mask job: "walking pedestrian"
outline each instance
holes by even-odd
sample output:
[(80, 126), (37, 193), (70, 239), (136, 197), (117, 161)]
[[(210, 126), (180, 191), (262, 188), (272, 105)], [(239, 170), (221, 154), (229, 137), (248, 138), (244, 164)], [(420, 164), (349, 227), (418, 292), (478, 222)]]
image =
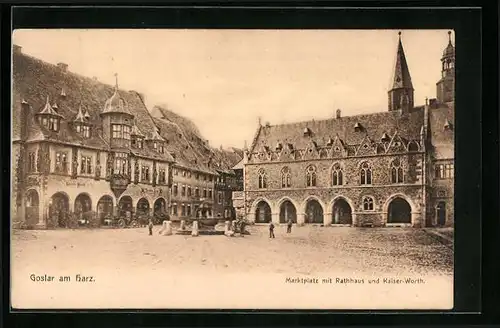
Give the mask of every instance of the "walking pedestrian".
[(293, 222), (292, 219), (289, 219), (287, 223), (287, 233), (291, 233), (292, 227)]
[(149, 231), (149, 234), (151, 237), (153, 228), (153, 223), (152, 219), (149, 219), (148, 227)]
[(275, 238), (274, 231), (274, 224), (271, 222), (269, 226), (269, 238)]

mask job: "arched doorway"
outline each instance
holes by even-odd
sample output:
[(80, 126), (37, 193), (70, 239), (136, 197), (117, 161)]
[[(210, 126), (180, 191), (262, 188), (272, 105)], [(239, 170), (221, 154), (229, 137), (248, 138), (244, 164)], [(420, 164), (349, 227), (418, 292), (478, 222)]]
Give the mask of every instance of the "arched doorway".
[(39, 219), (39, 198), (38, 193), (36, 190), (32, 189), (26, 193), (25, 200), (25, 210), (26, 208), (25, 217), (25, 221), (27, 225), (35, 225), (38, 223)]
[(166, 213), (166, 200), (163, 198), (158, 198), (154, 203), (154, 213), (156, 217), (157, 213), (159, 215)]
[(150, 206), (149, 202), (146, 198), (142, 198), (138, 201), (137, 206), (136, 213), (138, 217), (148, 217), (150, 213)]
[(281, 204), (280, 209), (280, 223), (286, 223), (291, 219), (293, 223), (297, 223), (297, 218), (296, 209), (292, 202), (288, 200), (286, 200)]
[(255, 214), (255, 222), (258, 223), (267, 223), (271, 222), (272, 217), (270, 205), (265, 201), (262, 200), (257, 204)]
[(78, 220), (82, 218), (84, 213), (90, 212), (92, 209), (90, 196), (89, 195), (85, 193), (81, 193), (76, 197), (74, 205), (74, 212)]
[(166, 204), (166, 200), (163, 198), (159, 198), (154, 202), (153, 209), (154, 223), (156, 224), (160, 224), (163, 220), (168, 219), (167, 214)]
[(407, 201), (397, 196), (389, 205), (388, 210), (388, 216), (387, 223), (398, 223), (411, 224), (411, 207)]
[(56, 192), (51, 198), (49, 202), (49, 219), (50, 225), (57, 227), (69, 227), (68, 217), (69, 211), (69, 200), (67, 195), (61, 192)]
[(119, 200), (118, 207), (118, 213), (119, 217), (124, 218), (126, 217), (129, 218), (132, 216), (133, 209), (133, 205), (132, 198), (129, 196), (124, 196)]
[(307, 202), (306, 206), (305, 217), (305, 223), (311, 223), (322, 224), (323, 222), (323, 209), (319, 202), (316, 200), (312, 199)]
[(332, 223), (337, 224), (352, 224), (352, 210), (350, 206), (346, 200), (342, 198), (339, 198), (334, 202), (332, 216)]
[(442, 202), (439, 202), (436, 208), (437, 224), (439, 226), (444, 226), (446, 223), (446, 204), (444, 201), (440, 201)]
[(101, 224), (105, 224), (104, 223), (105, 218), (111, 218), (113, 215), (113, 200), (111, 196), (105, 195), (100, 198), (97, 204), (97, 215)]

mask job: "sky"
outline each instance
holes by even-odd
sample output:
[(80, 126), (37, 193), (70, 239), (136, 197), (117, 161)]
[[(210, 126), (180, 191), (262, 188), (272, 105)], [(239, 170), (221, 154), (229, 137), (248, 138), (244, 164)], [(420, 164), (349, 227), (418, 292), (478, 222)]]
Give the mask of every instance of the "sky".
[[(21, 46), (24, 53), (54, 64), (64, 61), (72, 72), (97, 79), (103, 83), (114, 84), (116, 72), (120, 89), (137, 91), (144, 94), (149, 109), (158, 104), (164, 105), (171, 110), (192, 120), (212, 146), (243, 147), (245, 141), (251, 143), (260, 119), (262, 123), (279, 124), (334, 117), (336, 109), (341, 109), (342, 116), (387, 111), (387, 96), (394, 69), (399, 30), (210, 30), (162, 29), (111, 30), (55, 29), (51, 30), (15, 30), (12, 43)], [(440, 57), (448, 42), (448, 30), (401, 30), (401, 36), (415, 92), (415, 105), (424, 104), (426, 98), (436, 97), (436, 83), (441, 75)]]

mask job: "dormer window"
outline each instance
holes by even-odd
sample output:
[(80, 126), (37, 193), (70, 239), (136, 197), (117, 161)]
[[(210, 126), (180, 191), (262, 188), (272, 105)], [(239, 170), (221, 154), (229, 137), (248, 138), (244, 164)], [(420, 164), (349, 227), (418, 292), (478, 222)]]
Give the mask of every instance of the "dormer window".
[(381, 138), (382, 143), (383, 142), (387, 142), (390, 141), (390, 137), (385, 133), (384, 132)]
[(44, 107), (40, 112), (36, 114), (38, 118), (39, 123), (45, 128), (51, 131), (58, 132), (60, 128), (60, 121), (63, 117), (55, 111), (53, 107), (51, 106), (49, 101), (49, 97), (47, 97), (46, 103)]
[(50, 117), (48, 121), (48, 126), (46, 126), (49, 130), (57, 132), (58, 130), (59, 132), (59, 120), (58, 118)]
[(162, 153), (162, 155), (165, 151), (165, 149), (163, 145), (160, 145), (158, 149), (159, 153)]
[(158, 145), (157, 146), (157, 142), (154, 142), (153, 144), (153, 148), (156, 149), (157, 149)]
[(355, 132), (359, 132), (363, 130), (363, 129), (362, 125), (358, 122), (357, 122), (354, 127)]
[(310, 129), (306, 127), (305, 129), (304, 127), (303, 135), (305, 136), (309, 136), (311, 135), (311, 131)]

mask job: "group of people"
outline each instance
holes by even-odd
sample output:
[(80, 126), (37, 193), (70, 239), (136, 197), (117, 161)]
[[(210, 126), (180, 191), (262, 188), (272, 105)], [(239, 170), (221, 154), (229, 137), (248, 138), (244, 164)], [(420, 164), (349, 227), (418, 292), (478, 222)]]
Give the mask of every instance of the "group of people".
[[(275, 227), (273, 223), (274, 222), (270, 222), (269, 227), (269, 238), (275, 238), (274, 229)], [(291, 233), (293, 223), (292, 219), (289, 219), (287, 222), (287, 233)]]
[[(273, 222), (270, 222), (269, 229), (269, 238), (275, 238), (274, 230), (275, 226), (274, 226)], [(242, 220), (240, 224), (239, 231), (240, 229), (240, 235), (242, 236), (244, 235), (245, 227), (245, 222)], [(287, 222), (287, 233), (291, 233), (293, 222), (290, 218)], [(149, 219), (148, 226), (149, 231), (149, 235), (152, 235), (153, 225), (153, 223), (152, 219)]]

